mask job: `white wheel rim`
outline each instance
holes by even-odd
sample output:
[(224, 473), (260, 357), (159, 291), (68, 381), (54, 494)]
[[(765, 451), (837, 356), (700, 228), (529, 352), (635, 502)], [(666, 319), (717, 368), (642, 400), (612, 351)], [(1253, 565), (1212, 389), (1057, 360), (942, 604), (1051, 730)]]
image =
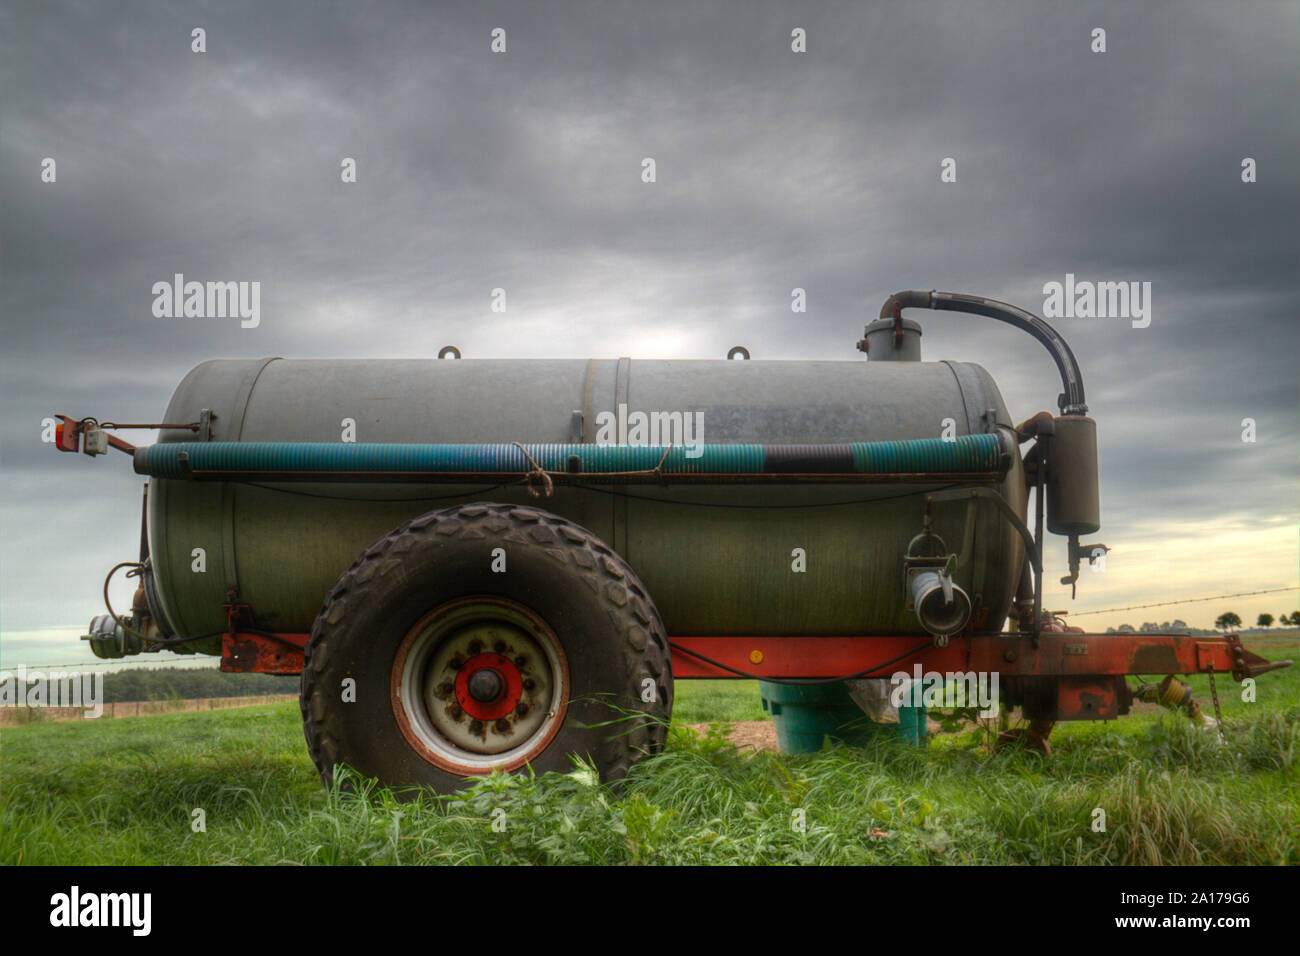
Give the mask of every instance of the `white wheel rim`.
[(408, 631), (395, 658), (391, 684), (393, 711), (405, 738), (422, 757), (440, 768), (466, 776), (520, 768), (545, 750), (563, 723), (569, 692), (567, 663), (557, 639), (545, 622), (527, 608), (505, 599), (486, 596), (456, 600), (433, 610)]

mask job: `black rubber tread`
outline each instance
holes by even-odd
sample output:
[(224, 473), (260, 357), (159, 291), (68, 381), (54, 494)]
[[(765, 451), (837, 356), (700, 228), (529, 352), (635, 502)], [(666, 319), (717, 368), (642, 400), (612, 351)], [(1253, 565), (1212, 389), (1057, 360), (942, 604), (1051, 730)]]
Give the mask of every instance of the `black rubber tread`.
[[(359, 616), (374, 616), (377, 585), (413, 575), (411, 586), (418, 587), (421, 567), (427, 572), (442, 558), (456, 558), (468, 546), (486, 562), (492, 547), (505, 546), (511, 563), (544, 554), (553, 562), (546, 588), (580, 588), (585, 603), (608, 619), (599, 636), (588, 633), (578, 648), (573, 635), (549, 620), (569, 658), (590, 652), (592, 641), (608, 643), (596, 681), (574, 677), (564, 728), (532, 765), (536, 771), (571, 769), (563, 739), (585, 709), (586, 718), (610, 719), (618, 714), (575, 701), (597, 694), (625, 709), (646, 712), (648, 719), (622, 721), (597, 733), (602, 738), (590, 755), (606, 782), (618, 782), (636, 762), (663, 750), (673, 694), (671, 656), (663, 623), (641, 580), (623, 558), (585, 528), (550, 512), (522, 505), (479, 502), (430, 512), (408, 521), (367, 548), (329, 592), (315, 621), (305, 650), (299, 703), (308, 750), (327, 788), (331, 784), (336, 764), (347, 764), (392, 786), (426, 785), (445, 792), (465, 787), (465, 779), (427, 763), (408, 744), (390, 714), (391, 734), (378, 729), (371, 738), (374, 753), (362, 753), (350, 722), (356, 717), (358, 704), (341, 702), (340, 683), (359, 662), (374, 657), (390, 673), (396, 648), (418, 614), (381, 633), (349, 625)], [(657, 701), (641, 702), (642, 682), (647, 676), (655, 680)], [(532, 607), (540, 599), (535, 587), (530, 601), (504, 587), (500, 592)], [(425, 612), (456, 595), (444, 594), (421, 605)], [(383, 752), (405, 751), (405, 759), (384, 759)], [(511, 585), (508, 574), (483, 581)], [(370, 722), (382, 724), (371, 707)]]

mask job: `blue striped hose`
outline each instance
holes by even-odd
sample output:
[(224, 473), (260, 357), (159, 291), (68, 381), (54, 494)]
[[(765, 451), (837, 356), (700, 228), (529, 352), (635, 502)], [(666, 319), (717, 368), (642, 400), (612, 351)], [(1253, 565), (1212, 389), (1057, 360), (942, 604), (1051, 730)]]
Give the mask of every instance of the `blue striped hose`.
[(584, 476), (658, 470), (665, 475), (717, 474), (732, 475), (835, 473), (870, 475), (970, 473), (996, 473), (1005, 465), (1002, 444), (998, 434), (960, 435), (955, 440), (925, 439), (813, 446), (718, 444), (698, 446), (699, 457), (689, 458), (685, 447), (572, 444), (484, 444), (301, 443), (281, 442), (187, 442), (161, 443), (139, 449), (135, 455), (135, 472), (153, 477), (174, 479), (267, 473), (331, 480), (329, 473), (522, 475), (534, 470), (530, 458), (548, 472), (570, 472), (570, 458), (576, 456)]

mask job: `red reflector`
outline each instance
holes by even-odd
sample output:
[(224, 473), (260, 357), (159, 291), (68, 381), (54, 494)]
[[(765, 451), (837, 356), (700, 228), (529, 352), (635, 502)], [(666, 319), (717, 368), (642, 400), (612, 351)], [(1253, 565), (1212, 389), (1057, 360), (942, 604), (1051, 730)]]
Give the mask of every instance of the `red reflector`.
[(63, 416), (58, 416), (61, 420), (56, 426), (56, 447), (62, 452), (77, 452), (80, 446), (81, 430), (80, 423), (70, 421)]

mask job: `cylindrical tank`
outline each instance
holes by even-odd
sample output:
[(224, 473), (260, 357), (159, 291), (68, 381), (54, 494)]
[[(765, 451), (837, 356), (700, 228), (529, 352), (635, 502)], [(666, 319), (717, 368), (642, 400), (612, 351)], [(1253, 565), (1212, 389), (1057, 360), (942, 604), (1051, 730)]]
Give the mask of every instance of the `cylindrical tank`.
[[(908, 605), (901, 563), (909, 541), (921, 529), (926, 492), (949, 486), (897, 482), (634, 486), (587, 490), (557, 485), (553, 497), (535, 500), (522, 485), (214, 482), (151, 480), (148, 535), (160, 609), (178, 636), (191, 636), (223, 628), (222, 605), (234, 599), (251, 607), (257, 626), (289, 633), (309, 631), (328, 589), (366, 547), (410, 518), (432, 510), (477, 500), (528, 502), (577, 521), (622, 554), (643, 579), (671, 635), (797, 636), (925, 634)], [(704, 443), (808, 444), (928, 438), (1009, 428), (1011, 420), (992, 378), (978, 365), (949, 362), (871, 362), (555, 360), (289, 360), (277, 359), (205, 361), (184, 377), (167, 408), (166, 422), (197, 422), (203, 409), (212, 411), (212, 441), (338, 442), (352, 420), (357, 443), (597, 442), (600, 412), (699, 412)], [(977, 508), (973, 539), (965, 538), (966, 502), (942, 499), (931, 506), (932, 527), (954, 549), (972, 539), (971, 558), (954, 579), (972, 599), (976, 627), (996, 632), (1008, 613), (1024, 559), (1023, 541), (988, 501)], [(997, 488), (1018, 514), (1025, 514), (1024, 476), (1017, 456)], [(164, 431), (159, 441), (194, 441), (193, 432)], [(219, 651), (216, 639), (196, 648)]]
[(868, 325), (865, 330), (862, 350), (869, 353), (870, 361), (921, 361), (921, 348), (920, 341), (922, 329), (919, 323), (913, 320), (900, 318), (897, 322), (892, 319), (880, 319)]
[(1049, 452), (1046, 506), (1048, 530), (1054, 534), (1083, 535), (1097, 532), (1100, 527), (1100, 505), (1098, 481), (1098, 455), (1095, 419), (1080, 415), (1056, 416)]

